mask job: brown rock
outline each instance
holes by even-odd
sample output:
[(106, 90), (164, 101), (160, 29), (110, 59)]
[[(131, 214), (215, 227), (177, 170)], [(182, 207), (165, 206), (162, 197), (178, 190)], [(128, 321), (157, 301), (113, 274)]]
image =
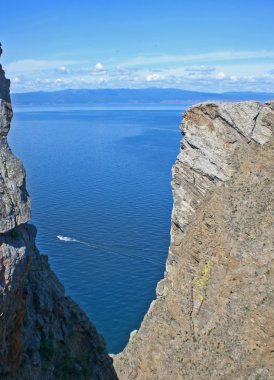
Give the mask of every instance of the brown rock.
[(274, 378), (273, 358), (274, 338), (273, 298), (274, 294), (273, 235), (273, 139), (270, 131), (274, 126), (271, 107), (254, 102), (231, 104), (202, 104), (192, 108), (185, 115), (182, 130), (185, 134), (181, 150), (173, 170), (173, 192), (174, 200), (170, 250), (165, 277), (157, 286), (157, 298), (151, 305), (138, 331), (122, 353), (116, 356), (114, 362), (120, 380), (142, 380), (187, 379), (199, 380), (230, 379), (249, 380)]

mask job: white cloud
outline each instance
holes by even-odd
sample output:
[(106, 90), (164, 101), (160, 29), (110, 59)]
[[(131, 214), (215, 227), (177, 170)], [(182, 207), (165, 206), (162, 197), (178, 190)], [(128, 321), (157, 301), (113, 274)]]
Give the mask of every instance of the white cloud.
[(17, 76), (14, 77), (10, 80), (14, 83), (20, 83), (21, 82), (21, 78)]
[(225, 79), (226, 78), (226, 74), (222, 72), (218, 72), (216, 75), (216, 79)]
[(69, 69), (65, 66), (60, 66), (55, 70), (58, 72), (62, 74), (66, 74), (69, 73)]
[(154, 74), (149, 74), (146, 76), (146, 80), (149, 82), (154, 81), (163, 81), (165, 78), (165, 76), (161, 74), (152, 73)]
[[(116, 63), (107, 62), (108, 70), (100, 61), (92, 67), (91, 62), (47, 60), (24, 60), (13, 62), (5, 67), (7, 76), (12, 78), (12, 92), (48, 90), (71, 88), (94, 88), (98, 87), (117, 88), (125, 87), (132, 88), (144, 88), (155, 84), (158, 87), (174, 87), (188, 90), (212, 92), (233, 91), (257, 91), (274, 92), (274, 60), (257, 61), (256, 59), (236, 60), (232, 62), (208, 63), (200, 61), (201, 57), (213, 57), (213, 52), (203, 55), (187, 56), (171, 56), (177, 58), (188, 57), (197, 58), (197, 62), (188, 61), (162, 65), (154, 64), (135, 66), (127, 66), (124, 62)], [(238, 53), (238, 57), (248, 57), (248, 52)]]
[(231, 75), (230, 80), (233, 82), (237, 82), (238, 81), (238, 77), (234, 75)]
[[(12, 80), (12, 92), (21, 92), (43, 90), (47, 91), (59, 89), (66, 89), (70, 88), (74, 89), (93, 88), (119, 88), (123, 87), (132, 88), (143, 88), (147, 87), (149, 83), (155, 83), (159, 87), (171, 87), (197, 91), (210, 92), (241, 91), (251, 91), (274, 92), (274, 76), (270, 74), (266, 73), (259, 75), (238, 76), (229, 74), (222, 71), (218, 71), (212, 74), (190, 76), (186, 74), (166, 75), (164, 81), (155, 76), (161, 74), (150, 73), (146, 73), (142, 71), (134, 71), (122, 76), (117, 74), (116, 70), (106, 74), (94, 76), (88, 75), (78, 75), (72, 76), (70, 74), (60, 77), (51, 78), (49, 77), (36, 77), (32, 78), (24, 77), (20, 77), (20, 81), (16, 80)], [(147, 79), (149, 76), (149, 82)]]
[(102, 63), (100, 62), (98, 62), (95, 66), (95, 70), (98, 71), (104, 71), (104, 67)]

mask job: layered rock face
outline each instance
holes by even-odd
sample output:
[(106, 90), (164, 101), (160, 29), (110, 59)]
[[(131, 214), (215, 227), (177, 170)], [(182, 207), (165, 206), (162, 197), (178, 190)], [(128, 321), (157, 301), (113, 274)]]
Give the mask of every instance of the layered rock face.
[(115, 357), (114, 363), (120, 380), (156, 380), (177, 379), (210, 380), (214, 379), (265, 380), (274, 378), (274, 328), (273, 305), (274, 294), (273, 209), (273, 149), (274, 103), (243, 102), (239, 103), (205, 103), (192, 107), (186, 112), (182, 126), (183, 138), (180, 151), (173, 169), (173, 207), (170, 250), (167, 262), (165, 277), (157, 286), (157, 299), (153, 301), (138, 331), (133, 334), (125, 350)]
[(5, 77), (4, 72), (0, 66), (0, 97), (1, 101), (0, 120), (0, 378), (4, 380), (14, 380), (89, 379), (106, 380), (117, 379), (112, 363), (106, 352), (104, 341), (82, 311), (70, 298), (65, 296), (63, 287), (49, 267), (47, 257), (39, 253), (35, 244), (36, 231), (34, 226), (27, 224), (30, 217), (30, 200), (25, 185), (25, 172), (21, 163), (12, 153), (7, 143), (7, 137), (12, 117), (12, 110), (9, 91), (9, 82)]

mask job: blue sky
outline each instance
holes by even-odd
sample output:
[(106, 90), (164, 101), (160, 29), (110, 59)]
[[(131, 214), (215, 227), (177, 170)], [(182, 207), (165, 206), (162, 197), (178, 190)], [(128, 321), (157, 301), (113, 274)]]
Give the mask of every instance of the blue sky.
[(31, 0), (1, 1), (0, 10), (1, 25), (0, 36), (4, 51), (2, 62), (7, 74), (12, 80), (12, 90), (15, 92), (72, 88), (117, 88), (172, 87), (200, 91), (263, 91), (274, 92), (274, 0), (231, 0), (227, 1), (217, 0), (157, 0), (137, 1), (107, 0), (80, 0), (76, 1), (50, 0), (42, 2)]

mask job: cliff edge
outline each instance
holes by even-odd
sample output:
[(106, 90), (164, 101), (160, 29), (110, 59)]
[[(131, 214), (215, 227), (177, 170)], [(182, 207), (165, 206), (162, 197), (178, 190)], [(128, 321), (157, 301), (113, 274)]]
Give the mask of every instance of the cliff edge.
[(63, 287), (49, 267), (47, 256), (41, 255), (35, 244), (36, 228), (28, 223), (30, 216), (30, 199), (25, 186), (25, 171), (20, 161), (12, 153), (7, 142), (7, 137), (10, 127), (12, 116), (12, 110), (9, 87), (10, 83), (0, 65), (0, 217), (0, 379), (5, 380), (25, 380), (82, 379), (111, 380), (117, 379), (112, 363), (106, 352), (104, 341), (82, 311), (70, 298), (65, 296)]
[(165, 278), (157, 285), (157, 299), (153, 301), (138, 331), (132, 333), (130, 340), (123, 352), (115, 356), (114, 363), (120, 380), (167, 380), (212, 380), (216, 379), (265, 380), (274, 378), (274, 325), (273, 306), (274, 290), (273, 213), (273, 147), (274, 103), (243, 102), (239, 103), (202, 103), (191, 108), (185, 113), (181, 128), (183, 135), (180, 151), (173, 169), (173, 206), (170, 249), (166, 267)]

